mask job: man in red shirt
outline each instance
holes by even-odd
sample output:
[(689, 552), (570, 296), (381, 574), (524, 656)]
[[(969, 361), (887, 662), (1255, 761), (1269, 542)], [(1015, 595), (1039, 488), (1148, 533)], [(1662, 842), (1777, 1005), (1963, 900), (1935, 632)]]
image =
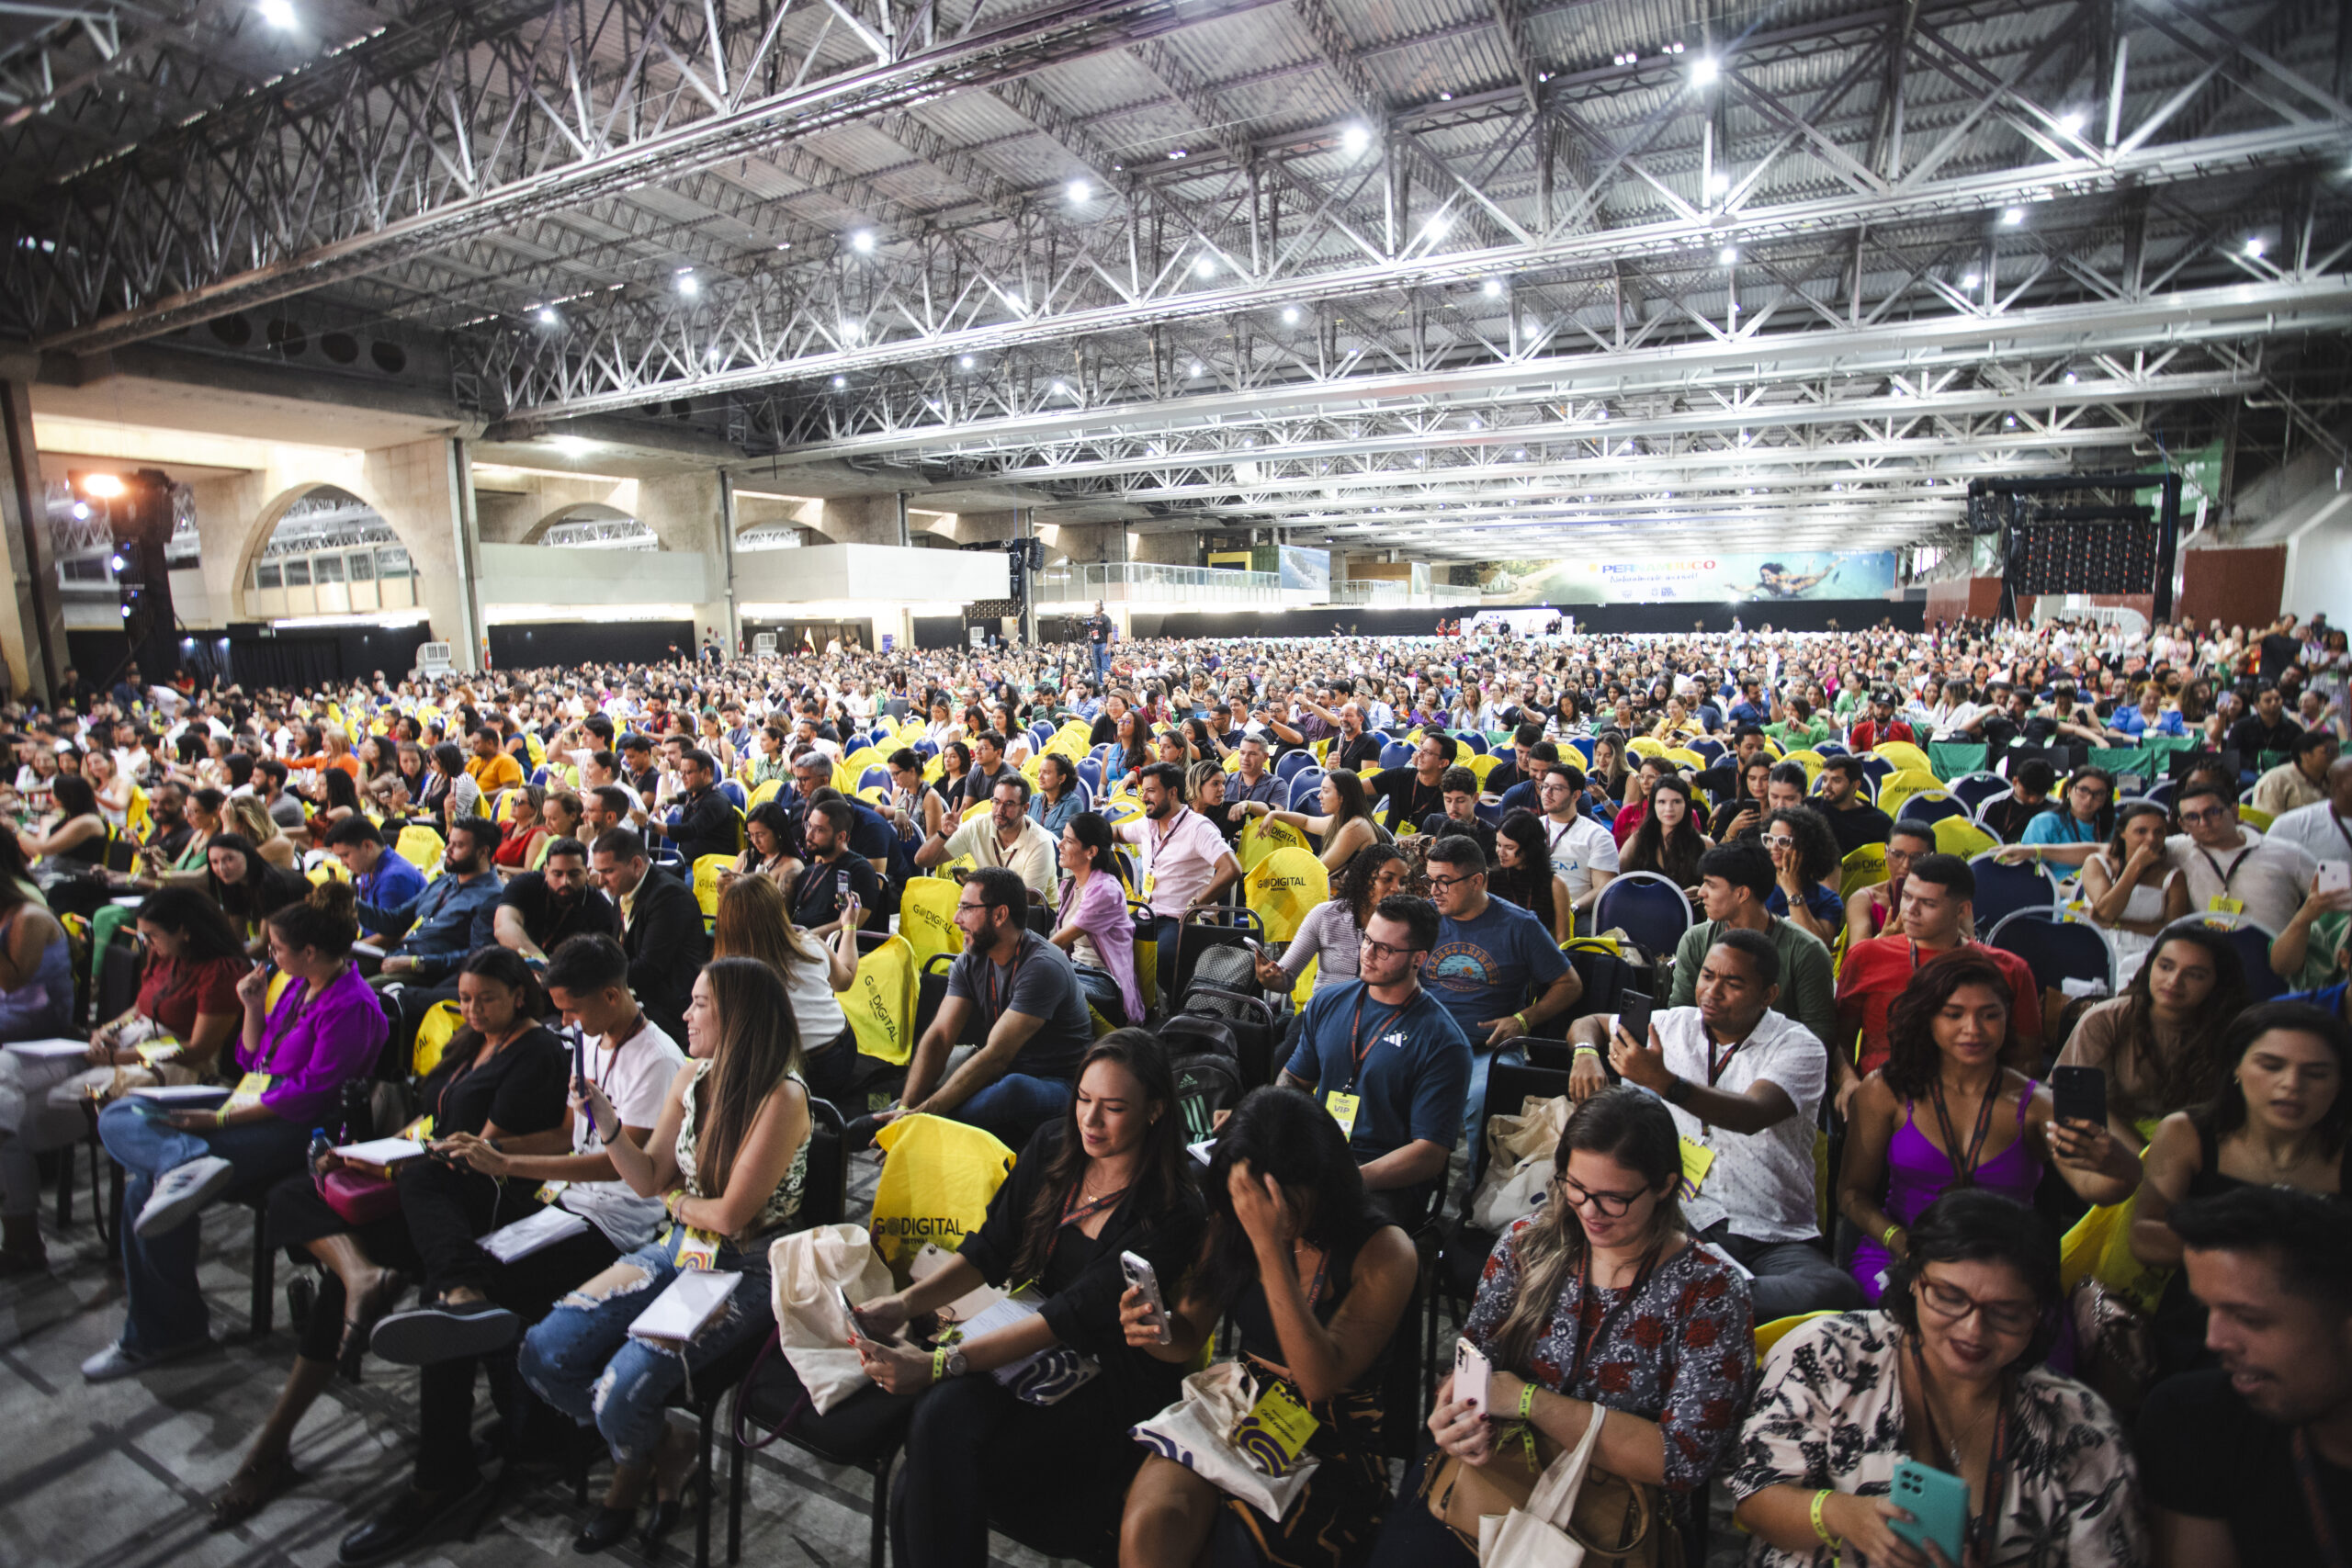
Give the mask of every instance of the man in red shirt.
[(1850, 728), (1849, 743), (1857, 752), (1871, 750), (1878, 743), (1892, 741), (1917, 744), (1915, 732), (1907, 723), (1895, 717), (1894, 698), (1890, 693), (1881, 690), (1872, 694), (1870, 716)]
[(1839, 1049), (1831, 1052), (1831, 1077), (1837, 1109), (1844, 1116), (1861, 1078), (1883, 1065), (1888, 1055), (1887, 1011), (1921, 965), (1962, 950), (1973, 952), (1998, 965), (2014, 992), (2005, 1060), (2028, 1071), (2038, 1063), (2041, 1028), (2040, 988), (2024, 959), (1967, 938), (1973, 927), (1973, 874), (1966, 862), (1952, 854), (1930, 853), (1913, 858), (1904, 881), (1898, 926), (1883, 935), (1850, 944), (1840, 970), (1838, 997), (1841, 1029), (1859, 1026), (1861, 1032), (1859, 1066)]

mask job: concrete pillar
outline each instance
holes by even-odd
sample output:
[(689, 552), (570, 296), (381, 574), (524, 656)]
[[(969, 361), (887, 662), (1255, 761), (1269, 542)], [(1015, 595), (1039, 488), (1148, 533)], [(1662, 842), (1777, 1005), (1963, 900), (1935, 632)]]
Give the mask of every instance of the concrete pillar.
[[(723, 544), (720, 536), (726, 513), (720, 473), (715, 470), (639, 480), (636, 516), (659, 537), (663, 550), (695, 554), (716, 564), (731, 558), (731, 537)], [(740, 624), (730, 620), (725, 585), (720, 584), (718, 597), (695, 604), (693, 615), (697, 640), (707, 627), (720, 628)]]
[(907, 542), (902, 534), (901, 497), (894, 493), (835, 498), (824, 501), (821, 517), (817, 525), (831, 542), (898, 546)]
[(451, 643), (453, 666), (469, 673), (480, 670), (485, 632), (480, 608), (479, 542), (467, 443), (458, 438), (435, 438), (370, 450), (364, 455), (356, 492), (376, 508), (410, 552), (420, 604), (426, 609), (435, 637)]
[(30, 355), (22, 363), (0, 363), (0, 538), (5, 538), (6, 564), (12, 591), (0, 598), (0, 660), (6, 660), (7, 693), (48, 699), (69, 660), (55, 559), (48, 527), (44, 481), (34, 440), (29, 396)]
[(718, 532), (726, 618), (722, 626), (725, 649), (730, 657), (743, 647), (742, 631), (736, 584), (735, 540), (738, 525), (732, 477), (722, 470), (718, 476), (720, 512)]

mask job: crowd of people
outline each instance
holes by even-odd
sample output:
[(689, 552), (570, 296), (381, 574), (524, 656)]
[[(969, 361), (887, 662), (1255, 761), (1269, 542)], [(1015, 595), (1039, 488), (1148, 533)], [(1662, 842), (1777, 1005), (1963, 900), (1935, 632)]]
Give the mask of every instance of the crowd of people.
[[(2352, 1528), (2352, 1104), (2345, 1095), (2352, 819), (2345, 634), (2331, 627), (1976, 624), (1852, 632), (1123, 640), (1100, 615), (1070, 644), (821, 654), (350, 682), (302, 693), (122, 679), (1, 713), (17, 760), (0, 841), (0, 1041), (82, 1047), (0, 1052), (0, 1274), (37, 1280), (51, 1265), (39, 1216), (42, 1156), (91, 1130), (123, 1172), (121, 1329), (81, 1371), (93, 1382), (141, 1375), (216, 1344), (198, 1275), (208, 1206), (242, 1201), (312, 1283), (282, 1390), (210, 1512), (231, 1529), (295, 1483), (303, 1412), (373, 1364), (416, 1368), (419, 1430), (409, 1485), (340, 1542), (346, 1565), (394, 1559), (483, 1494), (486, 1464), (542, 1465), (590, 1433), (612, 1469), (574, 1546), (660, 1545), (707, 1483), (664, 1407), (773, 1330), (769, 1247), (802, 1223), (820, 1111), (894, 1149), (892, 1122), (938, 1117), (1019, 1156), (945, 1266), (856, 1308), (860, 1364), (905, 1424), (889, 1528), (900, 1568), (985, 1563), (990, 1530), (1084, 1562), (1335, 1568), (1477, 1559), (1480, 1517), (1524, 1505), (1545, 1466), (1576, 1449), (1693, 1562), (1725, 1496), (1753, 1564), (2216, 1564), (2336, 1562)], [(1277, 1053), (1189, 1149), (1175, 1031), (1187, 931), (1251, 897), (1245, 873), (1276, 829), (1306, 843), (1329, 892), (1247, 966), (1282, 1020)], [(1211, 1465), (1134, 1439), (1210, 1355), (1241, 1362), (1314, 1467), (1276, 1517), (1238, 1496)], [(901, 1069), (863, 1054), (843, 1002), (871, 946), (919, 904), (952, 913), (956, 956)], [(1549, 1071), (1560, 1127), (1510, 1212), (1470, 1213), (1505, 1067)], [(2043, 879), (2050, 921), (2096, 931), (2114, 983), (2049, 985), (1977, 908), (2010, 873)], [(1466, 1243), (1485, 1254), (1456, 1325), (1476, 1380), (1419, 1360), (1432, 1258)], [(648, 1303), (697, 1269), (742, 1277), (696, 1337), (664, 1348), (629, 1332)], [(939, 1312), (977, 1287), (1020, 1282), (1041, 1308), (989, 1333), (940, 1334)], [(1684, 900), (1679, 936), (1647, 950), (1612, 919), (1620, 878)], [(379, 1168), (354, 1151), (355, 1129), (413, 1136), (430, 1155)], [(541, 1215), (559, 1241), (509, 1257), (488, 1241)], [(499, 1415), (490, 1445), (472, 1441), (478, 1371)]]

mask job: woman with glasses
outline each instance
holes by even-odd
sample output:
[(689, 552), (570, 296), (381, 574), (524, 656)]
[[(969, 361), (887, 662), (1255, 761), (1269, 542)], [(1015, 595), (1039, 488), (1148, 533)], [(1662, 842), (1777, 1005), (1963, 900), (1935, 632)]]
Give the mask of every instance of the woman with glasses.
[(1425, 1447), (1373, 1552), (1374, 1568), (1466, 1568), (1478, 1560), (1475, 1542), (1456, 1531), (1476, 1506), (1444, 1514), (1449, 1496), (1476, 1493), (1482, 1477), (1462, 1478), (1463, 1466), (1525, 1479), (1521, 1427), (1544, 1462), (1579, 1441), (1602, 1405), (1608, 1411), (1592, 1462), (1650, 1492), (1666, 1522), (1688, 1533), (1711, 1478), (1729, 1461), (1753, 1367), (1751, 1307), (1746, 1279), (1720, 1255), (1692, 1244), (1675, 1193), (1683, 1169), (1676, 1127), (1662, 1100), (1629, 1085), (1600, 1091), (1571, 1114), (1555, 1152), (1548, 1201), (1501, 1236), (1487, 1264), (1463, 1335), (1492, 1366), (1486, 1407), (1457, 1398), (1452, 1375), (1437, 1389)]
[(2107, 845), (2115, 833), (2115, 780), (2105, 769), (2085, 766), (2069, 777), (2062, 809), (2038, 813), (2027, 822), (2020, 842), (1999, 851), (2000, 860), (2012, 863), (2025, 859), (2078, 868)]
[(1849, 949), (1854, 943), (1881, 934), (1893, 925), (1901, 907), (1902, 886), (1914, 858), (1939, 852), (1931, 825), (1905, 820), (1893, 825), (1884, 851), (1888, 880), (1855, 889), (1844, 901)]
[(1826, 945), (1834, 944), (1845, 911), (1836, 886), (1841, 865), (1837, 842), (1826, 820), (1810, 807), (1778, 808), (1769, 815), (1759, 838), (1774, 867), (1775, 886), (1767, 902), (1767, 912), (1788, 919)]
[(2014, 998), (2007, 981), (1990, 960), (1964, 951), (1919, 968), (1889, 1010), (1887, 1063), (1865, 1079), (1852, 1104), (1838, 1193), (1838, 1212), (1861, 1233), (1849, 1267), (1868, 1300), (1876, 1302), (1909, 1246), (1906, 1230), (1939, 1194), (1957, 1187), (1978, 1188), (2029, 1206), (2049, 1166), (2089, 1205), (2121, 1203), (2140, 1185), (2140, 1161), (2101, 1123), (2056, 1122), (2049, 1090), (2000, 1061)]
[(1375, 843), (1359, 851), (1330, 877), (1329, 900), (1309, 911), (1278, 960), (1261, 954), (1256, 968), (1259, 982), (1275, 993), (1290, 993), (1311, 962), (1317, 965), (1315, 991), (1359, 977), (1362, 934), (1380, 900), (1406, 889), (1410, 872), (1403, 855), (1392, 846)]
[(1989, 1191), (1965, 1189), (1944, 1195), (1918, 1216), (1907, 1255), (1894, 1268), (1880, 1311), (1817, 1317), (1792, 1330), (1771, 1348), (1729, 1480), (1737, 1522), (1751, 1537), (1748, 1568), (1830, 1568), (1841, 1560), (1897, 1568), (1943, 1568), (1945, 1560), (1908, 1544), (1890, 1528), (1902, 1510), (1891, 1495), (1896, 1466), (1907, 1461), (1958, 1477), (1968, 1485), (1965, 1564), (2126, 1564), (2150, 1560), (2135, 1467), (2116, 1418), (2094, 1392), (2041, 1364), (2057, 1333), (2062, 1295), (2057, 1236), (2042, 1216)]

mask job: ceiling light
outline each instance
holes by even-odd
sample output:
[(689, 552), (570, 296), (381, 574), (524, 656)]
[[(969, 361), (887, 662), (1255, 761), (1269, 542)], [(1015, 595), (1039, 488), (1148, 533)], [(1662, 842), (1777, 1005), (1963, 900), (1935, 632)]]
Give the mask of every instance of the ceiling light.
[(974, 356), (967, 354), (959, 357), (959, 367), (967, 369), (973, 367), (975, 361)]
[(2022, 208), (2012, 207), (2003, 210), (2000, 219), (2002, 225), (2007, 227), (2015, 227), (2023, 223), (2024, 214)]
[(108, 557), (108, 566), (113, 572), (119, 575), (127, 570), (128, 558), (119, 550)]
[(2015, 429), (2018, 423), (2015, 414), (2005, 417), (2005, 428)]
[(1175, 148), (1169, 152), (1168, 157), (1171, 162), (1184, 159), (1188, 154), (1187, 150), (1182, 148)]
[(831, 385), (838, 389), (845, 387), (846, 379), (844, 376), (837, 375), (832, 378)]
[(2246, 239), (2244, 245), (2245, 254), (2250, 257), (2260, 257), (2266, 249), (2264, 240), (2259, 236), (2253, 236)]
[(595, 443), (586, 438), (574, 435), (558, 435), (550, 438), (550, 443), (561, 455), (575, 457), (583, 456), (594, 449)]
[(1981, 280), (1976, 273), (1972, 272), (1965, 275), (1962, 281), (1962, 288), (1968, 289), (1974, 289)]
[(1708, 177), (1707, 186), (1710, 196), (1722, 196), (1728, 193), (1732, 183), (1731, 176), (1726, 173), (1718, 171)]
[(1215, 276), (1216, 268), (1214, 259), (1204, 255), (1196, 260), (1193, 270), (1197, 276), (1205, 278)]
[(1514, 457), (1516, 460), (1525, 460), (1527, 457), (1527, 451), (1523, 448), (1519, 448), (1514, 453)]
[(1679, 40), (1668, 45), (1668, 52), (1678, 55), (1682, 54), (1685, 51), (1685, 44)]
[(100, 499), (109, 500), (122, 496), (127, 489), (119, 475), (108, 472), (94, 472), (85, 476), (80, 482), (80, 487), (85, 495)]
[(676, 277), (676, 288), (679, 294), (683, 297), (690, 299), (697, 297), (699, 292), (699, 281), (691, 271), (682, 271)]
[(1444, 214), (1441, 213), (1431, 217), (1424, 226), (1423, 232), (1425, 236), (1432, 238), (1442, 237), (1450, 228), (1451, 220)]
[(1189, 374), (1191, 378), (1197, 378), (1204, 374), (1204, 367), (1200, 361), (1193, 361), (1189, 367)]
[(2077, 384), (2077, 373), (2069, 370), (2064, 377), (2064, 383), (2071, 386)]
[(1370, 133), (1367, 128), (1360, 124), (1352, 123), (1342, 129), (1340, 140), (1343, 150), (1351, 154), (1358, 154), (1366, 150), (1370, 141)]
[(1484, 283), (1483, 291), (1489, 298), (1499, 297), (1504, 289), (1499, 279), (1490, 278)]
[(1072, 179), (1066, 187), (1066, 197), (1071, 204), (1081, 204), (1090, 199), (1092, 194), (1090, 184), (1082, 179)]
[(558, 324), (559, 319), (553, 309), (542, 307), (537, 313), (537, 321), (543, 326), (552, 327)]
[(1690, 72), (1693, 84), (1702, 87), (1714, 84), (1720, 76), (1720, 64), (1713, 57), (1702, 56), (1694, 62)]
[(1291, 306), (1284, 308), (1282, 313), (1282, 320), (1286, 324), (1295, 324), (1299, 319), (1299, 312), (1296, 307)]
[(1053, 395), (1064, 395), (1067, 391), (1066, 383), (1057, 379), (1051, 385), (1050, 390)]
[(2080, 111), (2070, 111), (2059, 117), (2057, 123), (2061, 130), (2070, 135), (2078, 135), (2086, 122), (2086, 115)]
[(71, 513), (76, 521), (86, 521), (92, 514), (92, 510), (85, 502), (77, 501), (72, 504)]
[(859, 339), (862, 330), (860, 324), (854, 321), (843, 321), (841, 324), (841, 333), (845, 341), (854, 342)]
[(1719, 254), (1719, 264), (1727, 267), (1733, 265), (1738, 258), (1736, 247), (1724, 246)]
[(1441, 91), (1438, 95), (1440, 101), (1450, 102), (1453, 98), (1453, 94), (1449, 91)]
[(264, 20), (271, 26), (283, 29), (290, 29), (296, 25), (297, 17), (289, 0), (261, 0), (256, 8)]

